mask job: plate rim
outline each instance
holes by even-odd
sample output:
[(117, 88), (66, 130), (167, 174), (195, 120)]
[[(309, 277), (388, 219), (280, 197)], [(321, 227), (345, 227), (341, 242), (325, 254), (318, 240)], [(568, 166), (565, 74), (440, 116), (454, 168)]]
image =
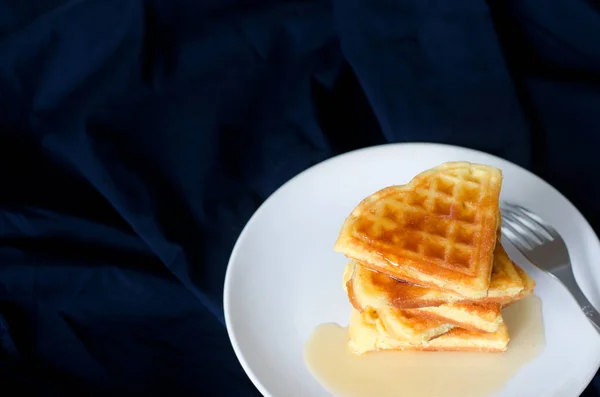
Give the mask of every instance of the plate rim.
[[(269, 203), (281, 191), (298, 179), (317, 170), (320, 166), (339, 161), (344, 158), (364, 152), (375, 152), (381, 150), (391, 150), (395, 147), (434, 148), (450, 150), (460, 150), (478, 155), (484, 155), (492, 158), (497, 161), (508, 163), (534, 178), (540, 183), (549, 187), (574, 210), (590, 233), (597, 248), (600, 252), (600, 239), (585, 216), (581, 212), (563, 193), (551, 184), (536, 174), (520, 165), (499, 156), (480, 150), (462, 146), (443, 143), (427, 142), (398, 142), (370, 146), (353, 150), (330, 157), (314, 164), (295, 175), (281, 185), (266, 198), (247, 221), (237, 238), (230, 255), (225, 273), (223, 293), (223, 304), (225, 323), (229, 339), (237, 359), (246, 374), (258, 391), (265, 397), (278, 397), (271, 394), (253, 372), (241, 351), (238, 341), (232, 326), (230, 285), (235, 261), (242, 241), (255, 220)], [(576, 395), (577, 397), (588, 387), (600, 368), (600, 357), (597, 368), (593, 370), (592, 366), (585, 377), (587, 381), (582, 386)]]

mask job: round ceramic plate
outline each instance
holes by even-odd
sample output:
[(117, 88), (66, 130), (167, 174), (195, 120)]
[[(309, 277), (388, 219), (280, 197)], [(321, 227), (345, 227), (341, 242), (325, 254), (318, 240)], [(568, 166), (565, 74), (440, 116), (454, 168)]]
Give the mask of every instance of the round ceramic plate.
[[(303, 172), (278, 189), (257, 211), (243, 230), (232, 252), (225, 280), (224, 299), (226, 324), (233, 347), (240, 362), (252, 381), (265, 397), (324, 397), (330, 395), (309, 372), (303, 360), (303, 347), (312, 332), (319, 324), (330, 322), (347, 325), (351, 308), (341, 285), (341, 275), (347, 260), (332, 248), (344, 220), (361, 199), (384, 187), (408, 182), (417, 173), (447, 161), (468, 161), (493, 165), (501, 169), (504, 175), (501, 198), (520, 204), (532, 210), (556, 227), (568, 244), (575, 273), (582, 289), (595, 306), (600, 308), (600, 243), (589, 224), (575, 207), (553, 187), (531, 173), (505, 160), (480, 152), (457, 147), (431, 144), (394, 144), (359, 150), (330, 159)], [(494, 397), (576, 397), (583, 391), (600, 366), (600, 337), (588, 322), (567, 290), (551, 277), (533, 267), (509, 245), (505, 244), (510, 256), (530, 273), (537, 283), (535, 293), (542, 299), (546, 344), (541, 354), (522, 368)]]

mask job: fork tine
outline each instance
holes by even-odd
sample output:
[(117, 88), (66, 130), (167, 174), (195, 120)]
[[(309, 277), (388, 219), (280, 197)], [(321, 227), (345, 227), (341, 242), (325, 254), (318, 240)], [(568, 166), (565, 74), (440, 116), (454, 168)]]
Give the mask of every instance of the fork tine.
[(524, 230), (534, 237), (538, 245), (548, 241), (552, 241), (553, 238), (551, 236), (547, 236), (543, 231), (540, 231), (540, 226), (530, 220), (519, 212), (510, 208), (505, 207), (502, 211), (504, 217), (508, 217), (511, 221), (517, 224)]
[(504, 216), (503, 219), (503, 226), (510, 230), (514, 234), (518, 237), (528, 245), (530, 250), (540, 245), (541, 244), (532, 239), (531, 237), (523, 227), (517, 224), (514, 220), (509, 217)]
[(551, 226), (542, 219), (536, 214), (521, 206), (515, 204), (511, 204), (514, 208), (531, 222), (538, 226), (546, 232), (551, 239), (554, 239), (558, 237), (558, 232)]
[(503, 220), (503, 227), (502, 231), (505, 236), (517, 249), (523, 253), (532, 249), (526, 246), (519, 236), (519, 235), (511, 226), (507, 224)]

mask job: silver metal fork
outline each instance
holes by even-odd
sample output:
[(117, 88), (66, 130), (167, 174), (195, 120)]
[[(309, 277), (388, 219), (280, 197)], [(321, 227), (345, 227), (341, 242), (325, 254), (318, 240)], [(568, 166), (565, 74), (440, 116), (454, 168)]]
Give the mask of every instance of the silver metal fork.
[(589, 301), (578, 286), (572, 270), (568, 249), (563, 239), (555, 229), (537, 215), (522, 206), (505, 202), (500, 205), (502, 216), (502, 233), (523, 255), (539, 268), (554, 276), (565, 285), (578, 303), (584, 313), (595, 327), (600, 334), (600, 314)]

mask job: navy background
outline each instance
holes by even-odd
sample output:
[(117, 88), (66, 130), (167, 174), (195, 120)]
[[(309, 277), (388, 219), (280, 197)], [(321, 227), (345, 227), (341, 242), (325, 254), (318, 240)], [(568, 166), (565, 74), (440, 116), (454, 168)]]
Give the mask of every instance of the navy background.
[[(43, 395), (122, 393), (258, 396), (232, 352), (223, 322), (222, 284), (229, 253), (242, 227), (260, 203), (289, 178), (317, 162), (351, 149), (388, 142), (426, 141), (457, 144), (496, 154), (531, 169), (568, 195), (598, 230), (600, 114), (600, 3), (595, 0), (454, 0), (213, 1), (181, 0), (1, 0), (0, 5), (0, 364), (0, 395), (11, 395), (8, 385)], [(584, 396), (600, 396), (600, 378), (596, 378)]]

